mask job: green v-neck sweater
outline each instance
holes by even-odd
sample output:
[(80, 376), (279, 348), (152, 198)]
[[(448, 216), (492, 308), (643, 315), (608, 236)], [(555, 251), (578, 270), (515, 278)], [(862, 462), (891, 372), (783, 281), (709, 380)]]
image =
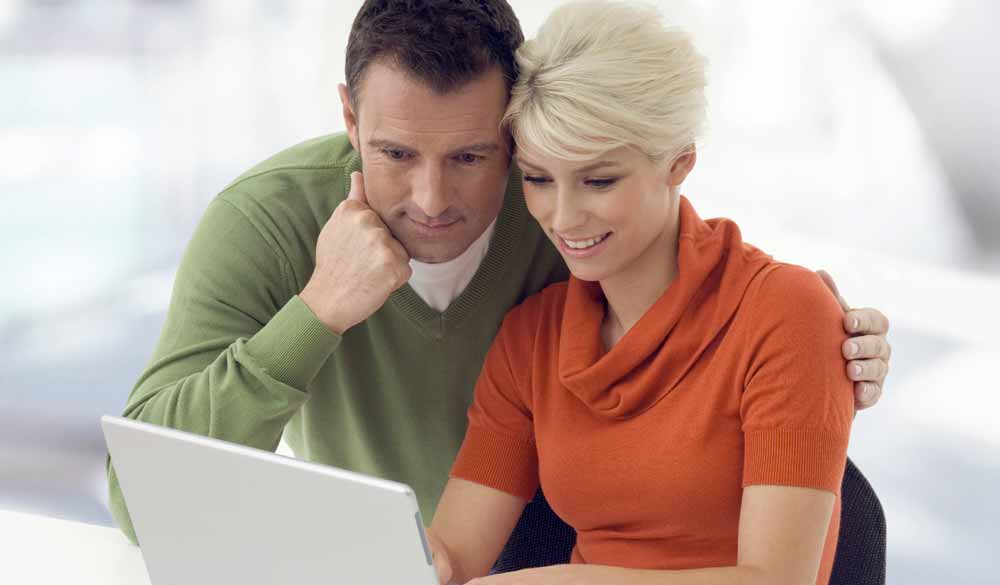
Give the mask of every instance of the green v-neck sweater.
[[(323, 226), (349, 191), (350, 173), (361, 168), (360, 159), (343, 133), (316, 138), (279, 153), (238, 178), (210, 203), (185, 252), (177, 272), (167, 317), (154, 354), (131, 392), (124, 413), (126, 417), (273, 451), (284, 436), (298, 457), (407, 483), (415, 490), (424, 518), (431, 518), (466, 429), (466, 414), (483, 360), (506, 312), (526, 297), (569, 275), (560, 257), (525, 209), (519, 172), (512, 164), (503, 206), (486, 257), (466, 289), (442, 314), (427, 306), (408, 284), (392, 294), (387, 303), (368, 319), (339, 337), (328, 330), (298, 297), (314, 269), (316, 241)], [(115, 473), (109, 460), (110, 505), (114, 519), (131, 540), (137, 540)], [(274, 494), (279, 500), (292, 494)]]

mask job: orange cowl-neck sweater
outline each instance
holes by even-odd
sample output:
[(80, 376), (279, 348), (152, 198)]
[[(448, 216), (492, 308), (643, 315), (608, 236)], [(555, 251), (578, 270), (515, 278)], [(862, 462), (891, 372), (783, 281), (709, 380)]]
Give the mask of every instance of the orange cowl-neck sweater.
[(573, 562), (653, 569), (687, 569), (736, 565), (742, 488), (756, 484), (800, 486), (832, 491), (837, 498), (817, 583), (828, 582), (839, 527), (840, 489), (854, 408), (852, 386), (846, 375), (840, 349), (844, 337), (840, 305), (812, 271), (779, 262), (741, 240), (739, 228), (728, 219), (701, 220), (687, 199), (681, 198), (678, 249), (678, 276), (665, 292), (611, 350), (605, 353), (599, 331), (607, 306), (599, 285), (573, 278), (534, 295), (507, 315), (477, 382), (466, 436), (451, 474), (530, 500), (540, 483), (553, 510), (578, 532)]

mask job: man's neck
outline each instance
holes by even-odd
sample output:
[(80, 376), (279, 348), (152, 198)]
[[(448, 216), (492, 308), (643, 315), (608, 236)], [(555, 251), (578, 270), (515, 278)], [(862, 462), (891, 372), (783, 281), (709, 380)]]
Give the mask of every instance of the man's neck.
[(414, 260), (410, 261), (412, 272), (409, 284), (428, 306), (442, 313), (464, 290), (468, 286), (488, 252), (489, 242), (494, 231), (496, 223), (496, 218), (473, 243), (459, 256), (449, 261), (440, 263), (425, 263)]

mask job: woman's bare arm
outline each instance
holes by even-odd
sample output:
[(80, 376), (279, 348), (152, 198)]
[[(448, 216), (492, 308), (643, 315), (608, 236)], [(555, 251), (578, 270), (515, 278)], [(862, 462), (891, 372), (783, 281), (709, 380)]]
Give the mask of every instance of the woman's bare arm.
[[(754, 485), (744, 488), (739, 529), (738, 561), (735, 566), (677, 570), (646, 570), (594, 565), (561, 565), (511, 572), (474, 580), (475, 585), (620, 585), (815, 585), (835, 500), (834, 493), (816, 489), (770, 485)], [(455, 578), (454, 583), (465, 583), (465, 578)], [(496, 550), (503, 546), (501, 541)]]
[(435, 559), (435, 563), (442, 583), (464, 583), (471, 579), (486, 575), (503, 549), (527, 502), (520, 498), (499, 490), (461, 479), (453, 478), (448, 481), (428, 532)]

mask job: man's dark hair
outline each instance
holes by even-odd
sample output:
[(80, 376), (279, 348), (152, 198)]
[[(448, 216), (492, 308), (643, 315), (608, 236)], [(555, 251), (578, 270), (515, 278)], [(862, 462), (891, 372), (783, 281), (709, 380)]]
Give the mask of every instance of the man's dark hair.
[(518, 75), (514, 52), (524, 39), (520, 23), (506, 0), (366, 0), (355, 18), (347, 44), (345, 72), (353, 106), (357, 109), (361, 82), (365, 71), (372, 62), (384, 59), (413, 76), (439, 94), (445, 94), (469, 82), (495, 65), (500, 65), (510, 90)]

